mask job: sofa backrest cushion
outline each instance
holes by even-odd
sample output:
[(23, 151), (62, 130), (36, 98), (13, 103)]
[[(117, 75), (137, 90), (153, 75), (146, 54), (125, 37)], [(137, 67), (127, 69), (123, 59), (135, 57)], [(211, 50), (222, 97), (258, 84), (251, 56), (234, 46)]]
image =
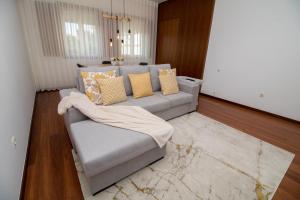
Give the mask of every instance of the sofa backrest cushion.
[(88, 67), (78, 68), (77, 73), (77, 88), (80, 92), (84, 93), (85, 92), (85, 88), (84, 85), (83, 80), (80, 74), (82, 72), (104, 72), (114, 70), (116, 70), (116, 76), (118, 76), (120, 75), (119, 68), (118, 66), (114, 66), (100, 67), (96, 67), (90, 66), (92, 67)]
[(129, 79), (128, 74), (139, 74), (149, 72), (149, 67), (147, 66), (135, 65), (131, 65), (133, 66), (121, 66), (120, 69), (120, 76), (123, 76), (124, 84), (127, 97), (133, 94), (131, 84)]
[(161, 89), (159, 78), (159, 69), (171, 69), (171, 68), (170, 64), (161, 64), (157, 65), (149, 65), (149, 67), (151, 78), (151, 82), (154, 93), (156, 91), (160, 91)]

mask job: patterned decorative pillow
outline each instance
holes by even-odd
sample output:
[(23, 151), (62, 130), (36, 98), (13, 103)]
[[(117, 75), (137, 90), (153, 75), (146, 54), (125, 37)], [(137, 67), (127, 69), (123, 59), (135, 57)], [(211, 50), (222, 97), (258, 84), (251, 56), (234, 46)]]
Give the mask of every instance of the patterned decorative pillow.
[(113, 71), (101, 72), (81, 72), (80, 74), (83, 80), (84, 85), (86, 94), (89, 99), (96, 104), (102, 104), (101, 95), (100, 89), (96, 79), (104, 79), (115, 78), (116, 76), (116, 70), (111, 70)]
[(166, 95), (175, 94), (179, 92), (179, 89), (176, 77), (176, 69), (161, 69), (163, 70), (159, 70), (159, 78), (163, 95)]
[(126, 100), (127, 98), (124, 85), (123, 78), (122, 76), (119, 77), (107, 79), (97, 79), (101, 92), (102, 97), (103, 105), (110, 105), (112, 104), (121, 102)]

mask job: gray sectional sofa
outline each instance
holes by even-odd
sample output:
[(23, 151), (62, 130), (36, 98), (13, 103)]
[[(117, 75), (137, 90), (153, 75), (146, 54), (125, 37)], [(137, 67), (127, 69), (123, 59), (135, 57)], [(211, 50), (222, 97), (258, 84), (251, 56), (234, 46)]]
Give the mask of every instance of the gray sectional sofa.
[[(77, 153), (82, 165), (92, 193), (95, 193), (105, 188), (136, 171), (163, 157), (166, 151), (166, 147), (160, 148), (158, 146), (150, 136), (129, 130), (113, 127), (92, 121), (75, 108), (71, 108), (64, 115), (65, 124), (73, 146)], [(116, 70), (118, 75), (123, 76), (126, 93), (128, 97), (127, 101), (112, 105), (114, 106), (118, 105), (139, 106), (164, 119), (168, 120), (196, 110), (198, 102), (198, 95), (202, 80), (181, 76), (177, 77), (180, 93), (165, 96), (161, 94), (158, 73), (158, 68), (170, 68), (169, 64), (161, 65), (138, 66), (125, 66), (119, 67), (115, 66), (105, 67), (93, 67), (79, 68), (77, 78), (77, 88), (67, 89), (60, 90), (60, 97), (62, 98), (68, 95), (73, 91), (78, 92), (84, 92), (84, 87), (82, 79), (80, 76), (80, 71), (95, 71), (102, 72), (112, 70)], [(132, 96), (132, 89), (128, 78), (128, 74), (133, 73), (144, 73), (149, 71), (151, 75), (151, 82), (154, 94), (152, 96), (135, 99)]]

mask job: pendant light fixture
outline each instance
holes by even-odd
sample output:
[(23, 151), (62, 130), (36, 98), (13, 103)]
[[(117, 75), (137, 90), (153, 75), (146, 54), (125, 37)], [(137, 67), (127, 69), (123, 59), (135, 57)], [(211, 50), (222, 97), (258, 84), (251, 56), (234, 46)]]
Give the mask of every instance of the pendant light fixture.
[(119, 24), (119, 20), (118, 16), (116, 16), (116, 20), (117, 32), (117, 40), (121, 39), (120, 38)]
[(113, 33), (113, 28), (112, 17), (113, 19), (112, 14), (112, 0), (111, 1), (111, 13), (110, 18), (111, 16), (110, 25), (110, 47), (114, 46), (113, 45), (113, 41), (112, 37)]
[[(127, 17), (127, 20), (129, 24), (128, 34), (130, 35), (131, 34), (130, 25), (130, 21), (131, 21), (129, 17)], [(126, 19), (125, 10), (125, 0), (124, 1), (124, 21)]]
[[(124, 27), (124, 21), (126, 16), (125, 13), (125, 0), (123, 0), (123, 13), (122, 28), (122, 33), (123, 37), (121, 41), (121, 45), (123, 48), (124, 44), (124, 29), (123, 31)], [(124, 49), (123, 50), (124, 52)]]
[[(109, 31), (109, 46), (112, 47), (114, 42), (113, 39), (115, 37), (114, 34), (114, 20), (116, 20), (116, 35), (117, 43), (116, 41), (117, 47), (117, 51), (119, 47), (119, 40), (121, 43), (122, 48), (124, 45), (125, 36), (124, 27), (124, 20), (126, 24), (127, 21), (129, 26), (128, 33), (128, 38), (130, 38), (131, 31), (130, 27), (131, 23), (131, 18), (127, 16), (126, 17), (126, 13), (125, 0), (123, 0), (123, 16), (113, 15), (113, 7), (112, 9), (113, 4), (112, 0), (110, 0), (111, 7), (110, 10), (110, 14), (103, 14), (103, 17), (109, 20), (108, 25), (110, 26)], [(120, 30), (120, 25), (122, 25), (121, 29), (121, 33)], [(122, 21), (122, 23), (119, 22)]]
[(128, 18), (129, 26), (128, 34), (130, 35), (131, 34), (130, 23), (131, 22), (130, 18)]

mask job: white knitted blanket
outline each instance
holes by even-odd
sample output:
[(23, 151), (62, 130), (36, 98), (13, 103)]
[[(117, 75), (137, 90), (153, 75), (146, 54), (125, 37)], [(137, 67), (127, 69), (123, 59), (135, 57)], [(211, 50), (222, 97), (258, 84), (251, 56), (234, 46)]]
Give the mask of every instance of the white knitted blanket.
[(72, 92), (69, 96), (64, 97), (60, 102), (58, 106), (58, 113), (61, 115), (65, 113), (69, 108), (74, 107), (80, 111), (85, 115), (96, 122), (102, 123), (116, 127), (127, 129), (146, 134), (152, 137), (160, 147), (163, 147), (171, 137), (174, 131), (174, 129), (169, 123), (162, 119), (156, 116), (144, 109), (140, 107), (134, 106), (102, 106), (96, 105), (89, 100), (86, 95), (80, 93)]

